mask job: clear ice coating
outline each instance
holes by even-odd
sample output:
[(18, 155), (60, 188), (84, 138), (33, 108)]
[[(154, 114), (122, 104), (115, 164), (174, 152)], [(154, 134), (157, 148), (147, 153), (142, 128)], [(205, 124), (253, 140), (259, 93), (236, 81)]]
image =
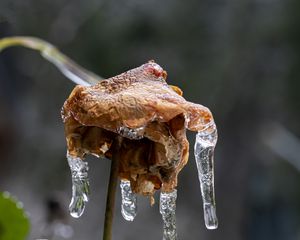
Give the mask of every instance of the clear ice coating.
[(128, 221), (133, 221), (135, 217), (137, 214), (137, 198), (135, 194), (133, 193), (130, 185), (130, 181), (126, 180), (121, 180), (120, 186), (121, 190), (122, 201), (121, 208), (121, 212), (124, 219)]
[(75, 83), (80, 85), (87, 86), (93, 85), (98, 83), (102, 78), (91, 72), (83, 68), (59, 51), (56, 47), (49, 43), (41, 39), (32, 37), (9, 37), (7, 38), (0, 39), (0, 52), (6, 48), (19, 45), (39, 51), (42, 56), (50, 62), (54, 64), (65, 76)]
[(72, 198), (69, 207), (71, 217), (78, 218), (83, 214), (85, 207), (85, 203), (88, 202), (89, 198), (88, 199), (89, 191), (88, 170), (88, 163), (84, 161), (80, 158), (72, 156), (67, 153), (67, 157), (72, 176)]
[(124, 137), (134, 140), (138, 140), (142, 138), (143, 138), (144, 133), (145, 129), (145, 127), (141, 127), (133, 129), (134, 128), (128, 128), (123, 126), (123, 127), (118, 128), (117, 132)]
[(218, 226), (218, 222), (216, 214), (216, 209), (214, 189), (214, 158), (214, 149), (217, 142), (217, 131), (215, 123), (204, 130), (197, 133), (194, 151), (198, 172), (203, 202), (204, 218), (207, 229), (216, 229)]
[(176, 240), (177, 238), (176, 223), (176, 215), (175, 217), (176, 208), (177, 190), (175, 189), (171, 192), (161, 192), (160, 195), (160, 214), (162, 215), (163, 223), (163, 240)]

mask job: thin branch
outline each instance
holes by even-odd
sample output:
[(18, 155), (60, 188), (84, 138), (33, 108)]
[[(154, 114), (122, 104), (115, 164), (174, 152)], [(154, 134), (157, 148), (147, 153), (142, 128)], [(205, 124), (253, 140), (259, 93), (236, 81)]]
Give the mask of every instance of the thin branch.
[(14, 46), (21, 46), (29, 48), (35, 50), (39, 51), (43, 57), (52, 63), (69, 79), (75, 83), (86, 86), (93, 85), (99, 82), (102, 78), (91, 72), (83, 68), (77, 64), (72, 60), (63, 54), (55, 47), (49, 43), (45, 41), (38, 38), (30, 37), (24, 37), (18, 36), (20, 37), (9, 37), (0, 39), (0, 52), (6, 48)]
[(122, 138), (121, 136), (117, 136), (113, 145), (112, 161), (111, 166), (109, 183), (108, 188), (105, 216), (104, 227), (103, 236), (103, 240), (112, 240), (112, 230), (113, 220), (115, 201), (115, 195), (117, 187), (118, 179), (119, 164), (121, 156), (120, 155), (120, 149), (122, 142)]

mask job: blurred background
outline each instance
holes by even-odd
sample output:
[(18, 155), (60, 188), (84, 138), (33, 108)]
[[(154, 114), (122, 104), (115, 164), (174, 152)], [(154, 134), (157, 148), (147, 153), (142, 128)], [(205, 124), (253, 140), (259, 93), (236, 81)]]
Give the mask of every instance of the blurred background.
[[(296, 0), (234, 0), (230, 1), (192, 0), (107, 1), (101, 0), (0, 0), (0, 37), (19, 35), (28, 35), (40, 37), (56, 45), (60, 50), (83, 66), (103, 77), (111, 77), (153, 59), (168, 71), (168, 83), (180, 86), (186, 99), (209, 107), (213, 113), (219, 130), (219, 138), (215, 158), (217, 211), (219, 219), (219, 229), (212, 231), (206, 230), (203, 218), (202, 204), (195, 163), (191, 151), (189, 163), (180, 174), (178, 190), (177, 213), (178, 239), (200, 239), (215, 240), (219, 239), (292, 240), (300, 239), (300, 80), (300, 2)], [(63, 125), (60, 115), (61, 107), (75, 85), (65, 78), (55, 67), (44, 60), (35, 52), (22, 48), (11, 48), (0, 54), (0, 191), (8, 191), (19, 198), (30, 215), (31, 225), (30, 239), (46, 238), (50, 239), (99, 240), (102, 235), (105, 203), (110, 163), (105, 159), (88, 158), (90, 167), (91, 199), (83, 216), (77, 220), (68, 216), (68, 206), (71, 195), (71, 176), (65, 159), (66, 147)], [(128, 224), (120, 215), (120, 193), (118, 193), (114, 226), (114, 239), (125, 240), (150, 240), (162, 238), (162, 223), (157, 204), (150, 208), (148, 199), (139, 196), (139, 212), (134, 222)], [(194, 145), (194, 133), (189, 133), (190, 144)]]

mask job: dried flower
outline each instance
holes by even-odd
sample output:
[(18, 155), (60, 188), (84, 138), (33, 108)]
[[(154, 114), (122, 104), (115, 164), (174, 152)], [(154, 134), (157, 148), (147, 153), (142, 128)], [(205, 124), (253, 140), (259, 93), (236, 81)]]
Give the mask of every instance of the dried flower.
[(188, 161), (189, 145), (186, 136), (186, 128), (193, 131), (201, 131), (214, 125), (212, 115), (206, 107), (186, 101), (182, 96), (182, 92), (178, 87), (167, 85), (166, 80), (167, 74), (159, 65), (151, 61), (141, 66), (114, 77), (104, 80), (93, 86), (76, 86), (63, 106), (62, 114), (64, 119), (68, 150), (70, 155), (83, 158), (87, 153), (112, 159), (111, 145), (117, 134), (124, 137), (121, 149), (121, 156), (119, 172), (119, 177), (130, 181), (133, 192), (145, 195), (151, 195), (160, 188), (165, 192), (171, 192), (177, 185), (177, 175)]

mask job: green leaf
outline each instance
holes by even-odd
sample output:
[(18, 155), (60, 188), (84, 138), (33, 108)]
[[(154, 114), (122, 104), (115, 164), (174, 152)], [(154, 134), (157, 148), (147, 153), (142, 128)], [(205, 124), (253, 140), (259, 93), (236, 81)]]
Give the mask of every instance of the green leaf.
[(24, 240), (29, 233), (30, 225), (28, 218), (22, 206), (22, 203), (17, 201), (16, 199), (11, 196), (8, 192), (3, 192), (5, 193), (0, 193), (0, 240)]

